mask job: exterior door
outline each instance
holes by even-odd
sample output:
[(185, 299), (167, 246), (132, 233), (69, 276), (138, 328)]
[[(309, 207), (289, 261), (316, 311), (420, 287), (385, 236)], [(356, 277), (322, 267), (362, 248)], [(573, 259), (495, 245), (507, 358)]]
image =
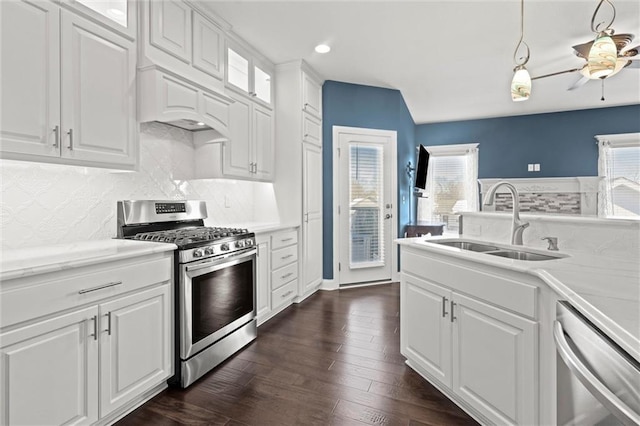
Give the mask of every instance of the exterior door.
[(392, 279), (392, 232), (396, 209), (392, 194), (392, 174), (395, 169), (395, 132), (355, 129), (351, 131), (338, 132), (339, 160), (339, 285), (369, 282), (388, 281)]
[(0, 85), (2, 92), (0, 107), (0, 122), (3, 126), (0, 130), (0, 140), (3, 152), (10, 153), (59, 157), (60, 94), (59, 21), (60, 8), (52, 2), (36, 2), (0, 1)]
[(96, 337), (98, 308), (94, 306), (52, 318), (27, 326), (0, 335), (0, 369), (2, 373), (0, 383), (0, 425), (11, 425), (94, 424), (98, 419), (98, 341)]
[(302, 225), (303, 239), (303, 260), (302, 265), (303, 283), (302, 294), (317, 288), (323, 280), (323, 268), (322, 222), (323, 218), (322, 211), (322, 151), (320, 147), (303, 142), (303, 221)]

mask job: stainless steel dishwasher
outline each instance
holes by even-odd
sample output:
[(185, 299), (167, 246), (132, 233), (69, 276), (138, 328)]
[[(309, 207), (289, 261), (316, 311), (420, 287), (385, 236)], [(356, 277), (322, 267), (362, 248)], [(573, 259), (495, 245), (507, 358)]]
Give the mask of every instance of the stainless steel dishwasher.
[(554, 337), (558, 354), (557, 373), (557, 411), (558, 425), (640, 425), (640, 364), (616, 344), (566, 301), (557, 302), (557, 319), (554, 324)]

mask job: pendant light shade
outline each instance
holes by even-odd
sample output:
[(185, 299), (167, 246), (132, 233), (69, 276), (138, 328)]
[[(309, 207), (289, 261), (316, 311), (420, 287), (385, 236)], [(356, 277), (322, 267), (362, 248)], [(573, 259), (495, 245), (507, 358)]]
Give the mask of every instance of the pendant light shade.
[(530, 96), (532, 84), (530, 75), (524, 65), (519, 65), (514, 70), (514, 74), (511, 85), (511, 95), (514, 102), (527, 100)]
[(616, 67), (617, 57), (617, 48), (611, 37), (606, 33), (603, 32), (598, 34), (589, 52), (588, 59), (588, 69), (591, 78), (603, 78), (613, 73)]

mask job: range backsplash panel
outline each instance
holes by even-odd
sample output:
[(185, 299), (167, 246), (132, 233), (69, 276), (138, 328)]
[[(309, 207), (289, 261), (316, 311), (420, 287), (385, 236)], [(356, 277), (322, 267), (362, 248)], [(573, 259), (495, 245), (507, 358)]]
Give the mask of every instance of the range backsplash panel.
[(138, 172), (119, 172), (102, 169), (5, 160), (0, 160), (0, 235), (3, 249), (38, 246), (68, 242), (114, 238), (116, 230), (116, 201), (124, 199), (197, 199), (206, 201), (209, 215), (208, 225), (238, 225), (259, 222), (279, 222), (278, 213), (272, 184), (237, 180), (213, 179), (201, 180), (183, 179), (191, 175), (193, 168), (193, 154), (192, 133), (160, 123), (142, 123), (140, 137), (140, 167)]

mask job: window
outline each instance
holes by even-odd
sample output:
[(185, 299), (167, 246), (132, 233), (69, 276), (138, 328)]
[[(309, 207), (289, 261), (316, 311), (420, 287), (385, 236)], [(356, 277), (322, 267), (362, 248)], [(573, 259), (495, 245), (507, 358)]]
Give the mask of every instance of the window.
[(640, 218), (640, 133), (632, 133), (630, 134), (606, 135), (596, 136), (599, 147), (599, 154), (598, 175), (604, 178), (600, 184), (598, 199), (598, 212), (600, 216), (609, 217), (632, 218)]
[(478, 188), (477, 184), (478, 154), (478, 144), (463, 144), (459, 145), (427, 146), (426, 148), (430, 155), (426, 187), (422, 197), (418, 199), (418, 210), (417, 217), (419, 221), (446, 223), (445, 224), (449, 230), (458, 230), (458, 212), (478, 210)]

